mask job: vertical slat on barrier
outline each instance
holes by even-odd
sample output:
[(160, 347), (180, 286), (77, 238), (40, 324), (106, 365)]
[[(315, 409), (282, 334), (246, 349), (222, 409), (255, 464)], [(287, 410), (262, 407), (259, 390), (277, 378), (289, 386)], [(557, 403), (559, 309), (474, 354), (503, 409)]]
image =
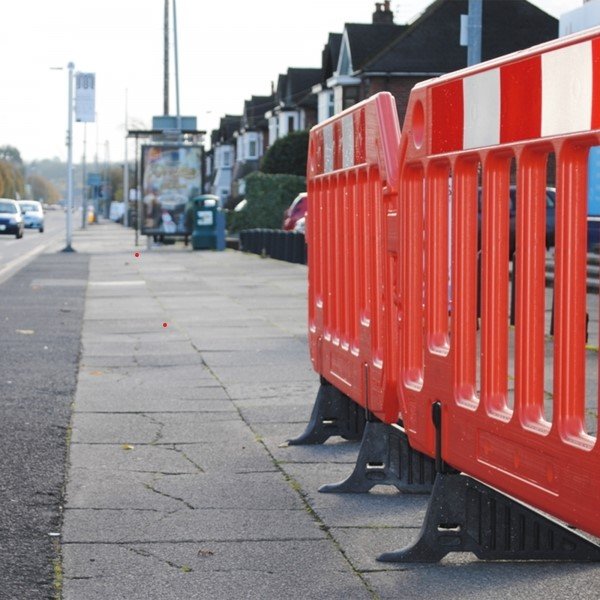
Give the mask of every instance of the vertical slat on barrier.
[(332, 246), (331, 260), (333, 261), (332, 286), (332, 335), (334, 342), (339, 344), (339, 336), (341, 329), (341, 314), (343, 295), (343, 257), (339, 250), (343, 245), (344, 232), (339, 226), (344, 198), (343, 195), (345, 173), (336, 173), (337, 183), (333, 200), (331, 228), (330, 234)]
[(358, 347), (358, 314), (360, 303), (360, 282), (362, 281), (360, 277), (360, 252), (357, 217), (360, 200), (360, 188), (362, 175), (362, 171), (355, 175), (354, 184), (350, 193), (350, 203), (348, 219), (350, 223), (350, 246), (352, 249), (352, 254), (349, 258), (350, 262), (350, 296), (349, 301), (351, 302), (350, 317), (350, 342), (353, 348)]
[(508, 382), (508, 327), (509, 323), (508, 296), (509, 273), (508, 269), (509, 251), (509, 182), (510, 156), (496, 156), (489, 154), (484, 163), (484, 171), (481, 218), (482, 237), (481, 248), (481, 362), (481, 397), (488, 412), (509, 419), (511, 412), (507, 410)]
[(346, 344), (351, 342), (348, 338), (350, 328), (350, 319), (351, 309), (350, 305), (351, 299), (352, 269), (351, 234), (350, 203), (351, 199), (350, 195), (354, 184), (355, 179), (353, 175), (349, 175), (346, 183), (347, 189), (343, 199), (343, 204), (341, 208), (340, 221), (340, 227), (344, 234), (341, 259), (343, 264), (343, 290), (342, 313), (341, 317), (343, 334), (342, 341)]
[(454, 181), (452, 230), (453, 248), (452, 265), (454, 312), (451, 333), (455, 349), (456, 397), (460, 404), (474, 409), (478, 403), (478, 391), (476, 387), (476, 341), (477, 319), (477, 226), (478, 198), (478, 172), (480, 164), (476, 158), (468, 157), (456, 161), (453, 179)]
[[(368, 244), (366, 238), (366, 219), (358, 219), (357, 224), (359, 245), (358, 246), (358, 251), (361, 258), (361, 272), (365, 278), (358, 287), (359, 291), (359, 308), (359, 313), (361, 321), (365, 313), (360, 314), (363, 310), (367, 310), (368, 302)], [(366, 198), (368, 193), (367, 170), (359, 172), (359, 190), (358, 203), (358, 214), (362, 214), (365, 210)], [(360, 339), (361, 331), (359, 327), (358, 336)]]
[(426, 303), (426, 320), (427, 346), (429, 350), (446, 353), (449, 344), (448, 329), (449, 297), (448, 258), (448, 216), (449, 200), (448, 196), (449, 174), (449, 164), (445, 163), (433, 163), (428, 166), (425, 207), (426, 229)]
[(516, 212), (516, 308), (515, 331), (515, 416), (524, 427), (546, 434), (550, 426), (544, 419), (545, 327), (545, 253), (546, 217), (546, 168), (547, 152), (542, 149), (526, 149), (519, 155)]
[(585, 387), (585, 355), (587, 235), (587, 205), (583, 200), (587, 195), (587, 148), (565, 142), (557, 155), (556, 241), (555, 292), (555, 345), (554, 366), (555, 378), (554, 401), (554, 413), (559, 435), (566, 441), (581, 441), (584, 427)]
[(374, 325), (371, 352), (373, 359), (378, 365), (382, 364), (382, 358), (381, 352), (384, 347), (384, 335), (382, 318), (383, 312), (383, 291), (382, 287), (385, 281), (384, 275), (385, 263), (385, 248), (382, 242), (385, 239), (383, 235), (383, 221), (385, 218), (385, 213), (383, 205), (383, 195), (381, 186), (375, 186), (372, 209), (374, 214), (372, 219), (373, 227), (373, 239), (379, 241), (374, 246), (374, 271), (373, 275), (374, 279), (373, 285)]
[(422, 168), (418, 167), (407, 168), (404, 175), (403, 192), (400, 196), (402, 220), (403, 224), (403, 263), (405, 267), (402, 284), (402, 288), (404, 314), (402, 319), (404, 332), (403, 358), (404, 364), (403, 373), (403, 380), (404, 384), (414, 389), (420, 389), (423, 378), (423, 251), (423, 206), (424, 202), (423, 191), (423, 182), (424, 176)]
[[(331, 238), (330, 219), (328, 207), (329, 203), (333, 200), (331, 190), (332, 182), (329, 178), (324, 184), (324, 189), (320, 199), (321, 207), (319, 218), (322, 225), (320, 238), (322, 245), (322, 254), (321, 256), (322, 264), (330, 264), (332, 243)], [(323, 319), (323, 332), (326, 337), (330, 332), (331, 319), (330, 318), (331, 311), (330, 302), (331, 302), (330, 281), (323, 269), (321, 282), (323, 293), (322, 297), (323, 305), (322, 309)]]

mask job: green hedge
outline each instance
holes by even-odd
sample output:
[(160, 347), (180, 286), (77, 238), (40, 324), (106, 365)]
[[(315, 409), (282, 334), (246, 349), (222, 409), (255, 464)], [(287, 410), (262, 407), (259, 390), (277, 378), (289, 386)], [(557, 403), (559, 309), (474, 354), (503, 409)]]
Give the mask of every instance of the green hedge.
[(275, 141), (268, 149), (261, 162), (260, 172), (270, 174), (285, 174), (304, 175), (306, 172), (309, 136), (309, 132), (305, 130), (293, 132)]
[(237, 232), (244, 229), (259, 228), (280, 229), (282, 224), (284, 211), (298, 194), (306, 190), (306, 180), (304, 176), (293, 175), (267, 174), (256, 172), (245, 177), (247, 206), (239, 212), (228, 212), (227, 217), (227, 227), (230, 232)]

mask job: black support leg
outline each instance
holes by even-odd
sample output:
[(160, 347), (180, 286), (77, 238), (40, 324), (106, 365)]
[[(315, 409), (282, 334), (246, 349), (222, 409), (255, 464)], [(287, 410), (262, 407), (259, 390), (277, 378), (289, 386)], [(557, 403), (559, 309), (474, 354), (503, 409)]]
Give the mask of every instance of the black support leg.
[(384, 562), (437, 562), (451, 552), (470, 552), (482, 560), (507, 560), (600, 561), (600, 547), (571, 529), (523, 504), (465, 475), (452, 473), (438, 473), (418, 541), (404, 549), (383, 554), (377, 560)]
[(362, 493), (367, 492), (376, 485), (391, 485), (406, 493), (430, 493), (435, 479), (435, 460), (411, 448), (405, 433), (394, 427), (378, 421), (371, 421), (366, 424), (357, 461), (353, 472), (346, 480), (336, 483), (322, 486), (319, 491), (325, 493)]
[(324, 443), (329, 437), (340, 436), (348, 440), (358, 441), (362, 437), (366, 421), (366, 413), (364, 409), (330, 384), (322, 380), (307, 428), (300, 436), (294, 439), (288, 440), (288, 445), (296, 445), (319, 444)]

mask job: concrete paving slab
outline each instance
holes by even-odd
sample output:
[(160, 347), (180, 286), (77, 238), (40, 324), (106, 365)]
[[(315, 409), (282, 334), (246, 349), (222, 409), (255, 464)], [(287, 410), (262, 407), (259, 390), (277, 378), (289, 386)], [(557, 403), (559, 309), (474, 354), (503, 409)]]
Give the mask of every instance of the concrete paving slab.
[(155, 487), (160, 474), (152, 473), (128, 472), (108, 472), (104, 469), (101, 473), (94, 469), (72, 469), (69, 490), (66, 498), (70, 510), (126, 510), (147, 511), (157, 513), (172, 513), (187, 505), (182, 499), (156, 491)]
[(304, 505), (297, 492), (287, 485), (281, 472), (266, 472), (230, 473), (226, 471), (209, 471), (201, 475), (160, 475), (153, 483), (153, 490), (166, 496), (180, 498), (196, 509), (204, 509), (293, 510), (304, 510)]
[(129, 444), (173, 444), (228, 439), (241, 435), (253, 439), (246, 426), (240, 422), (238, 416), (225, 412), (213, 412), (168, 413), (137, 414), (125, 413), (114, 414), (106, 413), (74, 413), (72, 428), (72, 443)]
[(94, 476), (103, 479), (110, 473), (193, 474), (203, 471), (203, 463), (196, 461), (189, 457), (183, 448), (175, 445), (147, 445), (117, 444), (113, 445), (101, 444), (72, 444), (69, 458), (72, 471), (83, 470), (94, 471)]
[[(317, 565), (317, 570), (308, 569), (277, 572), (261, 569), (256, 571), (247, 569), (227, 569), (208, 573), (202, 570), (194, 571), (188, 564), (181, 565), (167, 561), (160, 571), (156, 565), (158, 561), (144, 549), (135, 549), (140, 556), (139, 560), (123, 560), (113, 568), (113, 562), (101, 564), (110, 575), (91, 579), (85, 578), (65, 581), (64, 600), (78, 600), (84, 597), (88, 600), (105, 600), (110, 594), (111, 600), (179, 600), (183, 598), (196, 599), (210, 598), (220, 600), (242, 597), (249, 600), (263, 600), (267, 598), (287, 598), (291, 600), (321, 600), (325, 598), (350, 598), (358, 600), (373, 598), (365, 586), (355, 575), (348, 573), (339, 573), (329, 568), (328, 561)], [(151, 573), (145, 576), (140, 566), (142, 562), (155, 566)], [(131, 577), (131, 572), (142, 573), (140, 578)], [(139, 578), (144, 579), (145, 585), (139, 586)], [(306, 566), (306, 561), (299, 564)]]
[(180, 444), (175, 446), (195, 463), (202, 466), (206, 471), (214, 471), (219, 470), (226, 473), (278, 472), (274, 462), (261, 444), (255, 443), (256, 439), (252, 440), (231, 438), (227, 440), (213, 441), (208, 443)]
[(63, 531), (63, 542), (68, 543), (128, 543), (193, 541), (197, 542), (220, 541), (257, 540), (323, 539), (325, 534), (314, 519), (303, 509), (280, 510), (276, 509), (254, 510), (199, 509), (195, 511), (185, 506), (176, 512), (171, 513), (125, 509), (107, 510), (76, 510), (66, 509)]
[(250, 406), (246, 403), (240, 403), (238, 407), (243, 419), (252, 424), (277, 423), (284, 423), (297, 425), (300, 427), (305, 424), (306, 408), (304, 404), (294, 404), (290, 402), (277, 404), (273, 403), (266, 404), (262, 406)]

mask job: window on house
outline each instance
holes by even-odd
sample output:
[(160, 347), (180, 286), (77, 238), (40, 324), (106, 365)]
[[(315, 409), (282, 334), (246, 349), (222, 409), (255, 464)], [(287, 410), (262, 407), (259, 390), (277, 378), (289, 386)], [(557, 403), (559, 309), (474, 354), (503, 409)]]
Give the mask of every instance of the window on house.
[(250, 139), (248, 145), (248, 158), (257, 158), (257, 141), (254, 139)]
[(222, 154), (222, 165), (223, 167), (227, 167), (231, 166), (231, 155), (230, 150), (224, 150)]
[(334, 115), (335, 114), (334, 107), (334, 96), (333, 91), (329, 91), (327, 97), (327, 110), (326, 108), (327, 118), (328, 118)]
[(288, 134), (294, 132), (295, 130), (295, 120), (294, 116), (288, 116)]

